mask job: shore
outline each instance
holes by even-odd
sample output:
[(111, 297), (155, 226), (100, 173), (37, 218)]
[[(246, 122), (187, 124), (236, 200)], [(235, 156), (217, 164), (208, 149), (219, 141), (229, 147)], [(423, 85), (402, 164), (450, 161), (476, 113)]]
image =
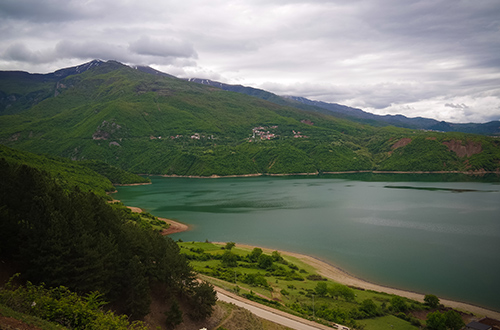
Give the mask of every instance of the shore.
[[(191, 228), (187, 225), (176, 221), (171, 219), (164, 218), (158, 217), (159, 220), (166, 222), (170, 226), (166, 229), (162, 230), (161, 234), (164, 235), (168, 235), (181, 232), (187, 231)], [(139, 213), (143, 212), (143, 211), (140, 207), (127, 206), (131, 211), (135, 213)]]
[[(368, 170), (358, 170), (354, 171), (319, 172), (301, 173), (279, 173), (275, 174), (271, 173), (255, 173), (251, 174), (229, 175), (212, 175), (208, 176), (186, 175), (149, 174), (146, 175), (157, 176), (172, 178), (192, 178), (199, 179), (222, 178), (231, 178), (254, 177), (268, 176), (270, 177), (293, 176), (314, 176), (327, 175), (350, 174), (372, 173), (373, 174), (463, 174), (473, 176), (480, 176), (488, 174), (495, 174), (500, 175), (500, 171), (486, 171), (482, 170), (472, 171), (390, 171)], [(147, 174), (139, 174), (143, 176)]]
[(170, 219), (162, 218), (159, 217), (157, 218), (169, 224), (170, 226), (166, 229), (161, 232), (162, 235), (168, 235), (181, 232), (187, 231), (191, 228), (187, 225)]
[[(353, 287), (396, 295), (419, 301), (424, 303), (424, 294), (388, 287), (369, 282), (348, 273), (336, 266), (313, 257), (291, 252), (278, 250), (282, 256), (290, 256), (298, 259), (303, 262), (308, 264), (316, 269), (319, 275), (345, 285)], [(498, 312), (481, 307), (465, 303), (440, 298), (440, 303), (448, 307), (463, 311), (470, 312), (477, 315), (484, 316), (500, 320), (500, 312)], [(240, 244), (235, 246), (252, 250), (255, 246)], [(261, 248), (264, 252), (271, 253), (276, 250), (265, 248)], [(225, 243), (219, 242), (214, 243), (225, 245)]]

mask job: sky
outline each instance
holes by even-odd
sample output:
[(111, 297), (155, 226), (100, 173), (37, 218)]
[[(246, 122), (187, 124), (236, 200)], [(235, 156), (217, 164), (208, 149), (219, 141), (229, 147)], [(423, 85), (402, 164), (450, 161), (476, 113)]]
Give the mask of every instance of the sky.
[(378, 114), (402, 114), (409, 117), (423, 117), (459, 123), (500, 120), (500, 0), (202, 0), (1, 0), (0, 5), (0, 70), (20, 70), (35, 73), (49, 73), (61, 68), (75, 66), (94, 59), (115, 60), (132, 65), (148, 65), (158, 70), (183, 78), (206, 78), (230, 84), (239, 84), (263, 89), (281, 95), (303, 96), (313, 100), (343, 104)]

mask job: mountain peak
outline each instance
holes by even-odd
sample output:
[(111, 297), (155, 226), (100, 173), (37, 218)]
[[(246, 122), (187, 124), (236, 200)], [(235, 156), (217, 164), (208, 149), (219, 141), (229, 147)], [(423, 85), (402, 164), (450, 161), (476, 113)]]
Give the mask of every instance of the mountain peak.
[(63, 78), (67, 76), (75, 74), (79, 74), (89, 70), (90, 69), (98, 66), (106, 62), (100, 59), (96, 59), (89, 62), (74, 67), (64, 68), (56, 71), (52, 74), (56, 77)]

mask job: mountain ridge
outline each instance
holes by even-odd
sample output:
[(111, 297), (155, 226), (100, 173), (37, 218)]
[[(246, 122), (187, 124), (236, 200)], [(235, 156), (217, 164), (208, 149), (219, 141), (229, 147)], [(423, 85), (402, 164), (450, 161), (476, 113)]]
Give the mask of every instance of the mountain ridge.
[[(227, 91), (240, 93), (260, 98), (280, 105), (296, 107), (303, 110), (321, 112), (335, 115), (339, 117), (358, 122), (375, 126), (385, 126), (392, 125), (398, 127), (449, 132), (459, 132), (488, 135), (500, 135), (500, 120), (483, 123), (454, 123), (422, 117), (407, 117), (401, 114), (391, 115), (379, 115), (367, 112), (361, 109), (335, 103), (311, 100), (301, 96), (285, 95), (281, 96), (264, 90), (248, 86), (228, 84), (208, 79), (192, 78), (184, 78), (184, 80), (218, 88)], [(113, 62), (117, 64), (125, 65), (115, 61), (103, 61), (98, 59), (73, 67), (63, 68), (50, 73), (43, 74), (20, 71), (0, 71), (0, 80), (6, 75), (18, 75), (24, 78), (34, 78), (45, 81), (49, 80), (56, 82), (68, 76), (82, 73), (105, 63)], [(6, 111), (12, 104), (11, 100), (16, 99), (15, 95), (6, 95), (0, 91), (0, 114), (12, 114), (16, 111)], [(26, 104), (21, 108), (24, 109), (50, 96), (47, 92), (40, 92), (27, 95), (28, 100), (24, 100)], [(159, 76), (178, 78), (174, 76), (152, 68), (148, 66), (133, 65), (129, 67), (139, 71)]]
[[(335, 103), (331, 103), (311, 100), (304, 97), (287, 95), (280, 96), (264, 90), (247, 86), (227, 84), (207, 79), (193, 78), (186, 78), (186, 80), (223, 89), (223, 90), (236, 92), (258, 97), (282, 105), (286, 104), (280, 99), (296, 101), (302, 104), (311, 106), (327, 110), (331, 113), (346, 119), (376, 126), (383, 126), (392, 125), (398, 127), (449, 132), (459, 132), (488, 135), (500, 135), (500, 121), (492, 121), (484, 123), (454, 123), (422, 117), (407, 117), (401, 114), (391, 115), (379, 115), (370, 113), (358, 108), (351, 107)], [(308, 108), (300, 107), (303, 110)], [(287, 105), (294, 106), (292, 104)]]
[[(135, 173), (195, 176), (302, 173), (315, 173), (370, 170), (401, 171), (497, 171), (500, 167), (500, 141), (483, 136), (449, 133), (428, 132), (392, 127), (377, 127), (351, 121), (334, 115), (326, 109), (286, 99), (262, 90), (240, 87), (255, 94), (250, 96), (240, 92), (232, 92), (154, 72), (131, 67), (115, 61), (106, 61), (65, 69), (69, 74), (60, 79), (40, 80), (38, 76), (22, 80), (0, 74), (0, 93), (16, 92), (19, 100), (28, 100), (20, 105), (13, 104), (11, 113), (0, 115), (0, 143), (9, 147), (39, 153), (46, 153), (78, 160), (95, 159)], [(476, 153), (460, 156), (446, 145), (465, 146), (473, 142), (479, 145)], [(35, 100), (27, 96), (36, 91), (44, 91), (47, 97)]]

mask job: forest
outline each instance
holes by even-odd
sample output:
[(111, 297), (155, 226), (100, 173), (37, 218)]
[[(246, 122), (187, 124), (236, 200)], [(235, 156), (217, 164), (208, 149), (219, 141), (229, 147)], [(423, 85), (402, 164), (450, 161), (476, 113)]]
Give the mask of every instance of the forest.
[[(175, 242), (153, 230), (138, 224), (122, 206), (109, 204), (103, 197), (89, 191), (84, 191), (78, 187), (63, 186), (47, 172), (33, 167), (8, 161), (0, 157), (0, 198), (2, 202), (0, 209), (0, 260), (12, 274), (20, 273), (20, 283), (27, 283), (27, 291), (41, 295), (40, 303), (54, 296), (70, 299), (75, 293), (83, 297), (91, 295), (102, 298), (97, 301), (107, 301), (106, 308), (121, 314), (126, 314), (132, 320), (139, 320), (149, 313), (152, 289), (163, 297), (166, 306), (177, 306), (181, 304), (189, 306), (189, 318), (202, 319), (210, 315), (216, 299), (212, 285), (196, 281), (193, 270)], [(0, 296), (0, 302), (14, 308), (26, 309), (26, 304), (32, 304), (34, 300), (23, 299), (27, 294), (21, 289), (4, 292)], [(73, 329), (84, 329), (85, 325), (73, 325)]]

